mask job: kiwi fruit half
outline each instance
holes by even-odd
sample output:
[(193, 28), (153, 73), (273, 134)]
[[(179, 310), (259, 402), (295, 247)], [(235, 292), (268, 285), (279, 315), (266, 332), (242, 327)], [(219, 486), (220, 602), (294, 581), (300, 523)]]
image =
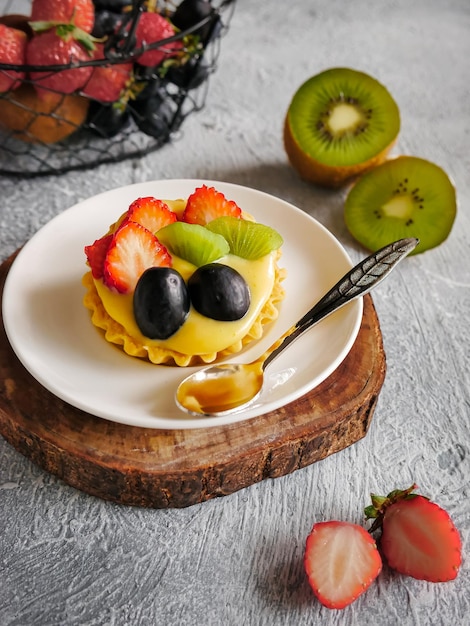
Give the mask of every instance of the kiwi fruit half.
[(301, 85), (294, 95), (287, 112), (284, 125), (284, 146), (290, 162), (303, 179), (330, 187), (339, 187), (349, 179), (383, 162), (396, 141), (400, 128), (400, 116), (398, 106), (386, 88), (376, 80), (367, 74), (349, 68), (333, 68), (314, 76)]
[(423, 252), (438, 245), (449, 236), (456, 214), (456, 192), (454, 186), (445, 172), (437, 165), (421, 158), (408, 156), (400, 156), (384, 163), (361, 176), (351, 189), (346, 199), (344, 214), (346, 226), (355, 239), (368, 249), (374, 251), (398, 239), (408, 237), (416, 237), (421, 241), (411, 254)]

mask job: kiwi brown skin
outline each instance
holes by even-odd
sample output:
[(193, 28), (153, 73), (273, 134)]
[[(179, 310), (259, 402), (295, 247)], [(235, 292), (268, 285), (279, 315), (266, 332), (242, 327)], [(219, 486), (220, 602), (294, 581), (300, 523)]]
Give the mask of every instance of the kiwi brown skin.
[[(284, 147), (289, 161), (302, 179), (322, 186), (338, 188), (350, 182), (361, 174), (379, 165), (385, 161), (396, 142), (400, 127), (400, 117), (398, 107), (387, 89), (372, 77), (362, 72), (346, 68), (332, 68), (312, 77), (301, 86), (294, 95), (284, 120), (283, 137)], [(356, 109), (362, 118), (358, 124), (345, 131), (347, 136), (345, 146), (357, 145), (348, 155), (347, 159), (342, 158), (343, 153), (332, 145), (329, 151), (329, 158), (325, 158), (325, 143), (330, 131), (324, 124), (328, 124), (329, 116), (338, 104), (350, 105)], [(307, 140), (300, 129), (311, 126), (312, 140)], [(305, 113), (305, 122), (298, 124), (299, 115)], [(343, 138), (336, 135), (331, 139), (342, 143)], [(360, 136), (356, 145), (353, 135)], [(373, 122), (378, 113), (380, 122)]]
[(364, 162), (349, 166), (333, 167), (324, 164), (305, 153), (294, 139), (286, 116), (284, 124), (284, 147), (290, 162), (293, 167), (298, 173), (303, 180), (322, 186), (332, 188), (339, 188), (349, 183), (362, 174), (385, 162), (396, 142), (396, 138), (383, 150), (372, 158)]

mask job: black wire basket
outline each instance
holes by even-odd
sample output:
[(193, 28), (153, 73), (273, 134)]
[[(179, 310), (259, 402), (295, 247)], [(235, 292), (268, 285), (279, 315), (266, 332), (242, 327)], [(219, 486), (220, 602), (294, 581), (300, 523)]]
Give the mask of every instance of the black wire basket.
[[(27, 177), (58, 174), (142, 156), (158, 149), (174, 136), (188, 115), (203, 108), (207, 97), (209, 77), (216, 69), (222, 37), (228, 29), (236, 0), (183, 0), (179, 2), (160, 0), (94, 0), (95, 18), (93, 29), (94, 49), (100, 47), (100, 54), (82, 59), (70, 58), (64, 64), (3, 63), (0, 57), (0, 175)], [(145, 13), (157, 13), (170, 24), (169, 36), (149, 43), (138, 36), (139, 23)], [(26, 34), (27, 46), (36, 35), (27, 16), (13, 14), (9, 11), (0, 16), (0, 23)], [(61, 72), (86, 68), (86, 81), (73, 91), (64, 93), (57, 78)], [(103, 92), (102, 86), (106, 84), (98, 70), (125, 74), (118, 97)]]

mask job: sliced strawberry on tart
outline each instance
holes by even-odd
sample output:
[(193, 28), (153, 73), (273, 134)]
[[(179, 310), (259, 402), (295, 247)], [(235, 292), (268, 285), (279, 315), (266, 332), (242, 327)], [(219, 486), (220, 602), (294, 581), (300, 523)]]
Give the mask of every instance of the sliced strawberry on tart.
[(177, 221), (177, 214), (169, 208), (168, 204), (163, 201), (152, 196), (147, 197), (140, 197), (133, 201), (130, 205), (126, 215), (125, 220), (136, 222), (140, 224), (152, 232), (155, 233), (166, 226)]
[(242, 217), (242, 212), (240, 208), (233, 200), (228, 200), (224, 194), (214, 188), (203, 185), (195, 190), (188, 198), (186, 208), (181, 219), (186, 222), (204, 225), (213, 220), (223, 216), (230, 216), (238, 218)]
[(109, 289), (122, 293), (132, 293), (140, 277), (147, 268), (154, 267), (171, 267), (171, 257), (166, 249), (152, 232), (136, 222), (127, 222), (118, 228), (111, 241), (104, 260), (103, 271), (103, 281)]

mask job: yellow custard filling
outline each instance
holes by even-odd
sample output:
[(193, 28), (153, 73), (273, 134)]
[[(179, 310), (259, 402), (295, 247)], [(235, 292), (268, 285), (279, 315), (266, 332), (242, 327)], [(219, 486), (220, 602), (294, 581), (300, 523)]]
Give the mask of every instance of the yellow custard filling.
[[(246, 280), (250, 290), (251, 298), (250, 306), (244, 317), (239, 320), (228, 322), (222, 322), (203, 316), (192, 307), (184, 324), (170, 338), (163, 340), (152, 340), (142, 335), (136, 323), (133, 313), (133, 294), (120, 294), (110, 291), (101, 280), (94, 279), (96, 289), (106, 311), (110, 317), (123, 326), (126, 332), (145, 347), (157, 346), (189, 355), (199, 355), (221, 351), (242, 339), (248, 332), (270, 296), (274, 283), (277, 253), (272, 253), (252, 262), (231, 254), (217, 261), (236, 269)], [(173, 267), (186, 279), (197, 269), (193, 265), (174, 256)]]

